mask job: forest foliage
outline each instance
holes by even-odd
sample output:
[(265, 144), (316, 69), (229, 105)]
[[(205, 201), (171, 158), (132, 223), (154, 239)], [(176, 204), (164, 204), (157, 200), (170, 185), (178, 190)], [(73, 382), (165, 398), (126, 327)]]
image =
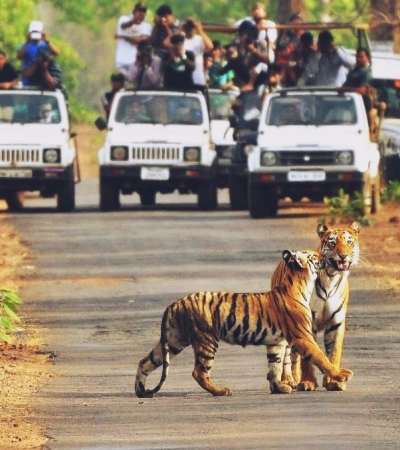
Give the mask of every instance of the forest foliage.
[[(1, 0), (0, 17), (0, 48), (6, 51), (11, 62), (19, 69), (20, 63), (16, 58), (17, 49), (25, 40), (30, 20), (44, 20), (46, 30), (51, 30), (51, 38), (60, 50), (57, 61), (63, 69), (65, 85), (73, 101), (73, 105), (78, 106), (77, 97), (90, 106), (97, 104), (100, 91), (108, 88), (108, 79), (113, 67), (115, 42), (113, 36), (119, 16), (130, 13), (136, 0), (85, 0)], [(195, 17), (205, 23), (221, 23), (230, 24), (239, 19), (249, 15), (253, 1), (245, 0), (193, 0), (186, 2), (179, 0), (170, 0), (166, 2), (172, 7), (177, 18)], [(303, 11), (306, 20), (311, 22), (329, 19), (333, 21), (364, 21), (368, 19), (369, 0), (334, 0), (322, 2), (318, 0), (304, 0), (296, 3), (303, 5)], [(276, 0), (265, 1), (270, 19), (277, 21), (278, 13)], [(164, 1), (146, 1), (149, 7), (147, 17), (148, 22), (153, 22), (155, 9)]]

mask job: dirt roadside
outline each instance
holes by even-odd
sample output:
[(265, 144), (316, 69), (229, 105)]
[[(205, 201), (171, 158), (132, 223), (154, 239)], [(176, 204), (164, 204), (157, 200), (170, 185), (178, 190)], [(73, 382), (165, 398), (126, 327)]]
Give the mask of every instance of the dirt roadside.
[[(15, 334), (15, 342), (10, 345), (0, 344), (0, 449), (22, 449), (41, 448), (47, 440), (40, 426), (36, 424), (32, 410), (33, 394), (48, 381), (52, 374), (52, 366), (48, 356), (36, 353), (41, 341), (41, 330), (34, 317), (25, 317), (23, 304), (19, 311), (22, 319)], [(400, 206), (387, 206), (375, 218), (377, 222), (374, 227), (363, 227), (361, 233), (362, 267), (365, 272), (376, 279), (377, 284), (398, 291), (400, 287), (400, 267), (397, 263), (400, 259)], [(0, 202), (0, 233), (2, 244), (0, 251), (0, 287), (9, 287), (17, 290), (23, 286), (26, 273), (34, 270), (34, 256), (30, 252), (28, 245), (11, 225), (4, 205)], [(97, 176), (96, 155), (102, 135), (93, 132), (93, 127), (79, 127), (80, 160), (83, 179)]]

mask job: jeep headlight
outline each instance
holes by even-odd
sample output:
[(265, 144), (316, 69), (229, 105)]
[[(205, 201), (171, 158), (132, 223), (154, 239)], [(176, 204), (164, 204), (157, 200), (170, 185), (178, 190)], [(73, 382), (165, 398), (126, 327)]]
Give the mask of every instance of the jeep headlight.
[(275, 153), (270, 151), (264, 151), (262, 152), (261, 153), (260, 160), (260, 164), (263, 166), (271, 166), (275, 165), (277, 161), (277, 157)]
[(351, 151), (343, 151), (338, 153), (337, 158), (338, 163), (342, 165), (349, 165), (353, 164), (353, 155)]
[(44, 163), (61, 163), (60, 150), (59, 148), (48, 148), (43, 150), (43, 159)]
[(184, 147), (184, 161), (191, 162), (196, 162), (200, 161), (200, 154), (201, 152), (200, 147)]
[(111, 147), (111, 160), (118, 161), (126, 161), (128, 158), (128, 147), (124, 146), (114, 146), (116, 147)]

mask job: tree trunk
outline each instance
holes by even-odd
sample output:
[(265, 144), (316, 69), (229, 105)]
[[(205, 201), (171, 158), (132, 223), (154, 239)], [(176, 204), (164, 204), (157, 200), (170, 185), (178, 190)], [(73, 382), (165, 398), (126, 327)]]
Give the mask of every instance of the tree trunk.
[(371, 36), (371, 40), (376, 41), (385, 41), (392, 40), (393, 30), (393, 25), (391, 24), (395, 18), (395, 7), (399, 0), (371, 0), (371, 13), (370, 18)]
[(296, 12), (302, 14), (304, 20), (307, 20), (306, 14), (307, 10), (305, 6), (305, 0), (280, 0), (278, 4), (278, 23), (286, 24), (291, 14)]

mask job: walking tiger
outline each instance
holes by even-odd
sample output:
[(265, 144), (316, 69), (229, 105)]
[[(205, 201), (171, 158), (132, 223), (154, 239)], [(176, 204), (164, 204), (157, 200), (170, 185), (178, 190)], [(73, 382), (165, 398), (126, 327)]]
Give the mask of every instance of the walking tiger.
[[(232, 395), (229, 388), (216, 386), (211, 379), (210, 374), (220, 340), (233, 344), (244, 346), (251, 345), (267, 345), (268, 375), (271, 393), (289, 393), (292, 389), (289, 385), (281, 382), (283, 357), (286, 343), (297, 353), (314, 364), (331, 379), (341, 383), (351, 379), (353, 373), (347, 369), (338, 369), (332, 365), (313, 339), (311, 325), (312, 320), (309, 302), (321, 263), (319, 254), (315, 251), (293, 252), (285, 250), (282, 255), (287, 271), (281, 285), (266, 293), (198, 292), (176, 300), (166, 308), (162, 319), (160, 340), (150, 353), (139, 361), (135, 384), (135, 392), (138, 397), (151, 397), (161, 389), (167, 378), (170, 359), (177, 355), (186, 347), (192, 345), (195, 355), (195, 363), (192, 375), (201, 387), (215, 396)], [(146, 377), (162, 364), (161, 379), (154, 389), (145, 389)]]

